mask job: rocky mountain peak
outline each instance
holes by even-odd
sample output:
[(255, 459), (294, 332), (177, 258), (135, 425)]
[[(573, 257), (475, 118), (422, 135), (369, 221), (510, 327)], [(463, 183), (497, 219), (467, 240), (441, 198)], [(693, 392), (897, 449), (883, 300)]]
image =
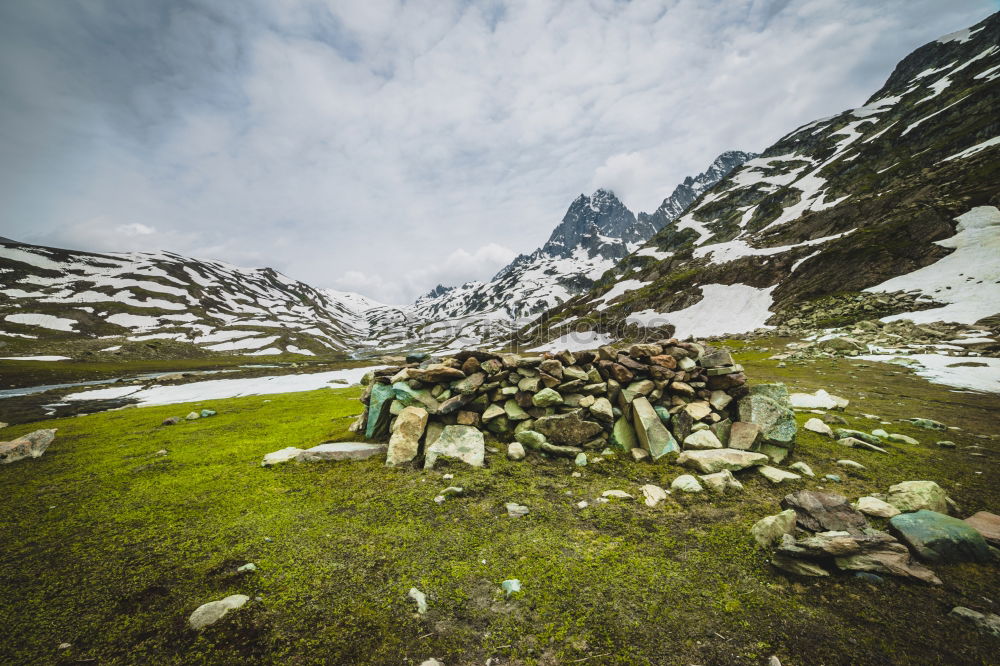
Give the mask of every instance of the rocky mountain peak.
[(644, 240), (636, 226), (636, 216), (618, 198), (611, 190), (599, 189), (589, 196), (582, 194), (574, 200), (569, 207), (560, 224), (556, 227), (542, 250), (547, 255), (569, 257), (576, 248), (584, 244), (585, 238), (590, 237), (586, 244), (593, 245), (593, 238), (601, 236), (622, 240), (627, 243), (637, 243)]

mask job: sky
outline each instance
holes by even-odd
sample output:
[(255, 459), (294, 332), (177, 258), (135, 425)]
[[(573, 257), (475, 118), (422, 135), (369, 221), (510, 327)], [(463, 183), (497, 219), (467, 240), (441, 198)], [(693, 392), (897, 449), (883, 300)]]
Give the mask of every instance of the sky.
[(488, 278), (517, 255), (542, 245), (577, 194), (612, 188), (633, 211), (652, 211), (684, 176), (697, 174), (725, 149), (758, 151), (801, 124), (859, 105), (881, 86), (901, 57), (934, 38), (978, 22), (1000, 7), (996, 0), (631, 0), (244, 0), (227, 3), (202, 0), (0, 0), (0, 235), (31, 243), (97, 251), (165, 250), (247, 266), (268, 266), (317, 287), (356, 291), (386, 303), (407, 303), (436, 286)]

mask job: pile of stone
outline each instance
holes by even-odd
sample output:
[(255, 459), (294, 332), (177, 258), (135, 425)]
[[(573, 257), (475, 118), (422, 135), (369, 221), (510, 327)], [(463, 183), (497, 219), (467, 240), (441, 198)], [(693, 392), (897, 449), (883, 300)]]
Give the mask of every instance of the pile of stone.
[(769, 461), (764, 447), (792, 447), (797, 429), (784, 385), (762, 385), (749, 388), (744, 372), (727, 351), (700, 344), (669, 339), (624, 348), (605, 346), (595, 351), (547, 353), (535, 355), (499, 354), (476, 350), (462, 351), (446, 358), (408, 357), (407, 363), (369, 373), (362, 401), (368, 407), (350, 429), (369, 439), (388, 441), (386, 461), (389, 466), (421, 462), (431, 468), (440, 457), (457, 459), (473, 465), (484, 464), (484, 431), (507, 443), (509, 457), (521, 460), (529, 449), (541, 455), (580, 458), (586, 451), (612, 449), (640, 460), (669, 458), (704, 473), (737, 470)]
[[(923, 563), (990, 562), (997, 552), (989, 547), (1000, 539), (1000, 517), (983, 511), (963, 521), (947, 514), (955, 505), (934, 481), (909, 481), (892, 486), (884, 498), (877, 496), (862, 497), (852, 505), (846, 497), (833, 493), (804, 490), (784, 496), (781, 505), (786, 510), (757, 522), (750, 531), (762, 547), (777, 546), (770, 563), (781, 570), (800, 576), (824, 577), (838, 571), (857, 572), (874, 580), (881, 575), (909, 578), (936, 585), (942, 583), (937, 575)], [(888, 519), (888, 531), (879, 530), (869, 524), (868, 517)]]

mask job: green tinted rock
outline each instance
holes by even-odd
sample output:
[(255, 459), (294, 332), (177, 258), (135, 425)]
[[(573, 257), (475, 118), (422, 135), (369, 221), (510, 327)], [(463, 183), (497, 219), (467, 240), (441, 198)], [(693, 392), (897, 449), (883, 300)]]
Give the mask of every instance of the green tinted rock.
[(664, 425), (646, 397), (640, 396), (632, 400), (633, 420), (638, 440), (649, 453), (654, 461), (669, 455), (675, 455), (680, 453), (680, 446), (674, 437)]
[(938, 512), (926, 510), (920, 510), (913, 513), (903, 513), (893, 517), (889, 521), (891, 529), (912, 549), (922, 558), (928, 561), (945, 563), (971, 561), (976, 562), (990, 562), (989, 547), (981, 534), (966, 522)]
[(390, 412), (390, 401), (394, 399), (395, 393), (390, 385), (378, 383), (373, 385), (369, 401), (367, 424), (364, 436), (369, 439), (377, 438), (381, 439), (388, 435), (388, 431)]
[(621, 417), (615, 421), (609, 442), (615, 447), (626, 452), (638, 446), (635, 430), (625, 417)]

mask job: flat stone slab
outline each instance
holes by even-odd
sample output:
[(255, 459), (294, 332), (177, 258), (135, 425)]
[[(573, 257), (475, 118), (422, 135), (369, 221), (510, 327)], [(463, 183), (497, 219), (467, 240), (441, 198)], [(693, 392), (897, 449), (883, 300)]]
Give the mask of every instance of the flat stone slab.
[(704, 474), (710, 474), (724, 470), (737, 471), (753, 466), (764, 464), (768, 462), (768, 457), (761, 453), (731, 449), (711, 449), (707, 450), (694, 450), (682, 452), (676, 461), (679, 465), (695, 469)]
[(758, 472), (771, 483), (775, 485), (788, 481), (800, 480), (802, 477), (797, 474), (774, 467), (765, 465), (757, 468)]
[(372, 457), (386, 454), (387, 446), (383, 444), (360, 442), (329, 442), (317, 445), (303, 451), (295, 457), (299, 461), (328, 461), (351, 460), (365, 460)]

